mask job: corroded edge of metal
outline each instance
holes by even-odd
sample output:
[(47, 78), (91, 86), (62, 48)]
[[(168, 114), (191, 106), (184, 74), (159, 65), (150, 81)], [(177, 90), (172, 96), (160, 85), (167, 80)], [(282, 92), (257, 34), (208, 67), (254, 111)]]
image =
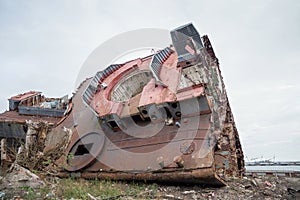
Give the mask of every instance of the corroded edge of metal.
[(137, 173), (115, 172), (84, 172), (66, 173), (62, 172), (58, 174), (59, 177), (64, 178), (74, 177), (78, 178), (93, 179), (97, 178), (102, 179), (118, 180), (125, 181), (131, 180), (149, 182), (175, 183), (182, 184), (197, 184), (213, 186), (222, 186), (226, 185), (226, 182), (219, 178), (214, 172), (214, 168), (203, 168), (199, 169), (190, 170), (162, 171), (156, 172), (146, 173), (148, 172), (141, 173)]

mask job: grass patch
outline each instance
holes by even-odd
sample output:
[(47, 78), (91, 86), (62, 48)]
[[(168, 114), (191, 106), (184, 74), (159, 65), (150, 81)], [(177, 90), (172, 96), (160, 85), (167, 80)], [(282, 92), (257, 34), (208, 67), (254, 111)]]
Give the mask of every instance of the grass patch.
[(25, 186), (18, 188), (18, 191), (20, 191), (20, 196), (24, 199), (29, 200), (44, 199), (46, 196), (50, 191), (51, 190), (47, 187), (44, 187), (39, 189), (35, 189), (29, 186)]
[(76, 179), (70, 178), (68, 179), (64, 179), (60, 180), (59, 186), (56, 191), (56, 196), (63, 198), (88, 199), (88, 193), (95, 197), (99, 197), (103, 199), (108, 198), (122, 196), (139, 196), (144, 194), (148, 190), (156, 191), (156, 184), (150, 184), (136, 183), (132, 182), (130, 183), (114, 181), (106, 180), (94, 180)]
[(72, 178), (68, 178), (66, 179), (59, 179), (59, 181), (52, 184), (50, 183), (46, 186), (41, 188), (35, 189), (29, 186), (25, 186), (17, 188), (13, 191), (7, 191), (6, 194), (5, 199), (11, 199), (15, 196), (18, 196), (25, 200), (54, 199), (86, 199), (90, 199), (88, 194), (101, 199), (122, 199), (127, 197), (131, 197), (134, 199), (153, 199), (157, 194), (157, 190), (158, 186), (155, 184), (147, 184), (140, 182), (128, 182), (105, 180), (91, 180)]

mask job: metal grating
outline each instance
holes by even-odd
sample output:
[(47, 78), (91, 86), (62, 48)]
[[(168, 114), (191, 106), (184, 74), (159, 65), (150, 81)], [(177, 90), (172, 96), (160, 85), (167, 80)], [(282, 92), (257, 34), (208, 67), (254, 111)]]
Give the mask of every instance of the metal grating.
[(181, 62), (190, 60), (194, 59), (196, 55), (192, 54), (188, 51), (186, 47), (188, 47), (196, 51), (197, 51), (202, 48), (203, 48), (203, 44), (199, 34), (193, 25), (192, 23), (179, 27), (175, 29), (170, 32), (172, 41), (178, 56), (178, 62)]
[(162, 83), (162, 82), (159, 75), (160, 73), (161, 67), (165, 60), (171, 55), (172, 51), (169, 47), (168, 47), (164, 49), (155, 54), (152, 58), (151, 64), (150, 65), (151, 73), (152, 71), (153, 75), (157, 82)]
[(111, 94), (111, 100), (115, 102), (123, 102), (127, 101), (131, 98), (142, 92), (145, 86), (153, 77), (151, 72), (149, 71), (135, 71), (137, 72), (131, 74), (124, 79), (118, 82), (118, 83), (113, 90)]
[(92, 100), (92, 99), (97, 91), (100, 89), (101, 84), (105, 78), (106, 78), (111, 74), (117, 70), (123, 65), (120, 64), (115, 64), (108, 66), (105, 70), (97, 72), (96, 74), (91, 81), (87, 88), (83, 94), (83, 99), (85, 103), (89, 104)]

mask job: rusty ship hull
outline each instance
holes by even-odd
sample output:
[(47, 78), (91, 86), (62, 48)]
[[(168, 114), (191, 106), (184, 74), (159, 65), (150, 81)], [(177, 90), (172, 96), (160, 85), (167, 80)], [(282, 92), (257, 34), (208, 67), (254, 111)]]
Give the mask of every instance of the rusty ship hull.
[(138, 58), (123, 64), (108, 66), (105, 70), (97, 72), (95, 76), (83, 82), (72, 99), (72, 105), (63, 118), (48, 136), (46, 149), (50, 149), (65, 137), (67, 133), (70, 134), (70, 141), (62, 157), (56, 162), (65, 168), (59, 172), (61, 177), (67, 177), (73, 175), (86, 178), (106, 178), (120, 180), (135, 180), (206, 184), (213, 185), (223, 185), (227, 176), (240, 176), (244, 171), (244, 160), (237, 130), (228, 100), (218, 61), (207, 36), (200, 37), (196, 29), (191, 23), (171, 31), (172, 45), (144, 58)]

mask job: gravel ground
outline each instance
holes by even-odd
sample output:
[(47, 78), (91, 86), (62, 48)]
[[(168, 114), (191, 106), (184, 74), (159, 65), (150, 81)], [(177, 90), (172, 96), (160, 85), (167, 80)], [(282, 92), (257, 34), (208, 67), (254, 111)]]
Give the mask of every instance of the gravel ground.
[(270, 177), (244, 177), (241, 179), (233, 179), (228, 181), (226, 186), (218, 188), (208, 188), (196, 186), (189, 187), (160, 186), (159, 189), (158, 196), (164, 199), (218, 199), (222, 200), (243, 199), (300, 199), (300, 178)]

